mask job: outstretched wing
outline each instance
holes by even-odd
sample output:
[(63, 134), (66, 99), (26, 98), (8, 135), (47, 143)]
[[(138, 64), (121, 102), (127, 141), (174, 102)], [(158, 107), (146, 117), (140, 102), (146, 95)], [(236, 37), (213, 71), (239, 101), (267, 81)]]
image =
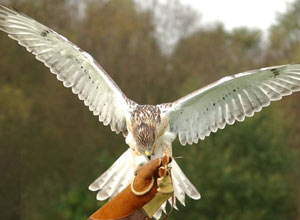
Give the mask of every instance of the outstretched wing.
[(255, 112), (259, 112), (262, 108), (269, 105), (271, 101), (279, 100), (284, 96), (289, 95), (296, 91), (300, 91), (300, 64), (291, 64), (282, 66), (270, 67), (242, 73), (232, 76), (225, 77), (176, 101), (168, 104), (162, 104), (161, 107), (169, 116), (170, 131), (178, 135), (181, 145), (197, 143), (200, 138), (202, 140), (211, 133), (224, 128), (226, 124), (232, 124), (236, 121), (242, 121), (247, 117), (251, 117)]
[(80, 100), (83, 100), (85, 105), (92, 111), (94, 115), (99, 116), (99, 120), (106, 125), (110, 124), (112, 130), (118, 133), (126, 129), (126, 115), (128, 111), (135, 103), (127, 98), (116, 84), (95, 60), (88, 54), (62, 36), (52, 30), (29, 17), (14, 10), (0, 5), (0, 30), (9, 34), (9, 37), (17, 41), (20, 45), (24, 46), (27, 50), (35, 55), (37, 59), (44, 63), (48, 67), (52, 73), (56, 74), (57, 78), (63, 82), (64, 86), (72, 88), (73, 93), (77, 94)]

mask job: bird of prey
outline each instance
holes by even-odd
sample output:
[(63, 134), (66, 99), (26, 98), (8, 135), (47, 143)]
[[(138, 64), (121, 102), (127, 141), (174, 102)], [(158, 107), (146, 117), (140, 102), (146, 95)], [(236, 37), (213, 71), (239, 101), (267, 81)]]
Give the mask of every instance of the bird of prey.
[[(289, 95), (300, 89), (300, 64), (291, 64), (264, 68), (225, 77), (205, 87), (195, 91), (174, 102), (155, 105), (140, 105), (126, 97), (117, 85), (96, 61), (88, 54), (59, 34), (31, 18), (15, 10), (4, 6), (0, 6), (0, 29), (7, 33), (9, 37), (17, 41), (36, 57), (39, 61), (43, 62), (58, 79), (63, 82), (64, 86), (70, 88), (99, 119), (105, 125), (110, 125), (112, 131), (117, 133), (122, 132), (129, 147), (127, 151), (103, 174), (90, 185), (90, 190), (98, 191), (97, 199), (102, 200), (113, 197), (130, 183), (134, 177), (134, 171), (140, 166), (164, 154), (172, 155), (172, 143), (178, 135), (181, 145), (197, 143), (199, 139), (203, 139), (219, 129), (223, 129), (226, 124), (232, 124), (236, 121), (241, 121), (259, 111), (264, 107), (269, 105), (271, 101), (279, 100), (284, 96)], [(172, 160), (172, 176), (175, 192), (175, 196), (183, 205), (186, 195), (194, 199), (199, 199), (201, 195), (180, 169), (175, 160)], [(155, 215), (158, 219), (166, 204), (163, 204), (162, 208)]]

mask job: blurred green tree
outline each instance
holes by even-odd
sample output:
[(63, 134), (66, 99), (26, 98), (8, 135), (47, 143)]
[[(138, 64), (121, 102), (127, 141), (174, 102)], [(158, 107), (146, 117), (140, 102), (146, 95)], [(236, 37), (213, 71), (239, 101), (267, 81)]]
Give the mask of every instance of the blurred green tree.
[[(0, 3), (10, 4), (65, 36), (95, 57), (128, 96), (140, 103), (152, 104), (171, 101), (223, 76), (267, 65), (279, 64), (299, 60), (298, 0), (291, 4), (287, 12), (280, 15), (278, 21), (271, 30), (268, 47), (264, 46), (260, 30), (240, 28), (227, 32), (220, 23), (209, 27), (201, 27), (192, 32), (190, 27), (194, 27), (194, 16), (180, 10), (181, 5), (172, 5), (173, 11), (168, 11), (163, 7), (165, 27), (172, 27), (172, 24), (185, 24), (176, 26), (179, 30), (173, 33), (181, 33), (173, 53), (165, 54), (158, 36), (157, 23), (153, 10), (158, 8), (141, 9), (133, 0), (89, 0), (85, 1), (55, 0), (22, 0), (2, 1)], [(55, 219), (63, 220), (72, 219), (84, 219), (102, 204), (95, 200), (95, 193), (88, 191), (87, 186), (113, 162), (127, 147), (122, 136), (113, 134), (108, 127), (104, 127), (75, 96), (50, 74), (48, 69), (38, 62), (21, 47), (1, 32), (0, 37), (1, 56), (0, 63), (0, 171), (1, 175), (0, 188), (0, 197), (5, 199), (0, 202), (0, 217), (7, 220), (20, 218), (26, 220)], [(177, 160), (202, 194), (202, 199), (198, 201), (187, 200), (187, 207), (181, 207), (179, 212), (174, 211), (170, 219), (267, 219), (294, 220), (299, 218), (300, 179), (299, 168), (299, 125), (298, 120), (299, 95), (295, 95), (269, 107), (254, 117), (218, 132), (196, 146), (182, 147), (175, 143), (174, 151), (175, 155), (183, 155), (185, 159)], [(177, 23), (174, 19), (183, 19)]]
[[(189, 200), (184, 212), (179, 212), (173, 215), (174, 219), (239, 219), (296, 219), (297, 213), (297, 197), (294, 193), (298, 189), (285, 176), (290, 172), (295, 176), (297, 168), (295, 162), (296, 156), (293, 150), (287, 144), (292, 136), (289, 132), (289, 128), (293, 125), (285, 116), (288, 109), (279, 103), (275, 103), (270, 107), (265, 109), (254, 117), (236, 125), (227, 127), (224, 131), (213, 134), (197, 146), (186, 148), (174, 145), (174, 152), (176, 156), (183, 155), (184, 159), (178, 161), (185, 171), (189, 173), (192, 180), (202, 193), (202, 201), (196, 202)], [(228, 74), (240, 72), (247, 68), (259, 65), (263, 62), (261, 54), (261, 35), (259, 31), (242, 28), (229, 32), (225, 31), (220, 24), (212, 28), (201, 30), (181, 40), (174, 52), (174, 69), (182, 74), (181, 95), (185, 94)]]

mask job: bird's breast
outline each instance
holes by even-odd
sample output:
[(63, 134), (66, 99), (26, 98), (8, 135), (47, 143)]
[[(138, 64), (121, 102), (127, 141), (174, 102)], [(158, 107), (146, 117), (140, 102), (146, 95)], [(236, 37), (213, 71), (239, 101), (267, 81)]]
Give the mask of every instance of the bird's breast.
[(128, 146), (129, 144), (129, 147), (134, 148), (136, 148), (136, 144), (137, 145), (135, 140), (131, 132), (128, 132), (128, 136), (127, 134), (125, 141)]

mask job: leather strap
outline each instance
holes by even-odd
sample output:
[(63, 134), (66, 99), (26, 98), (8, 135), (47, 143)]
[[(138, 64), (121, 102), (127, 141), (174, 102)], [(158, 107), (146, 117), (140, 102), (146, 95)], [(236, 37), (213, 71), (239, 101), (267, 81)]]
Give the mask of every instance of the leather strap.
[(165, 220), (169, 217), (173, 210), (175, 197), (174, 196), (174, 192), (172, 196), (172, 200), (171, 209), (170, 210), (162, 220)]
[[(172, 197), (172, 204), (171, 211), (172, 211), (174, 200), (173, 202), (174, 190), (173, 185), (170, 173), (170, 167), (166, 166), (160, 168), (159, 172), (162, 174), (160, 178), (157, 178), (157, 183), (158, 187), (157, 192), (153, 199), (149, 202), (143, 206), (144, 211), (148, 214), (148, 216), (152, 217), (161, 205), (171, 197)], [(170, 215), (169, 213), (166, 218)]]

